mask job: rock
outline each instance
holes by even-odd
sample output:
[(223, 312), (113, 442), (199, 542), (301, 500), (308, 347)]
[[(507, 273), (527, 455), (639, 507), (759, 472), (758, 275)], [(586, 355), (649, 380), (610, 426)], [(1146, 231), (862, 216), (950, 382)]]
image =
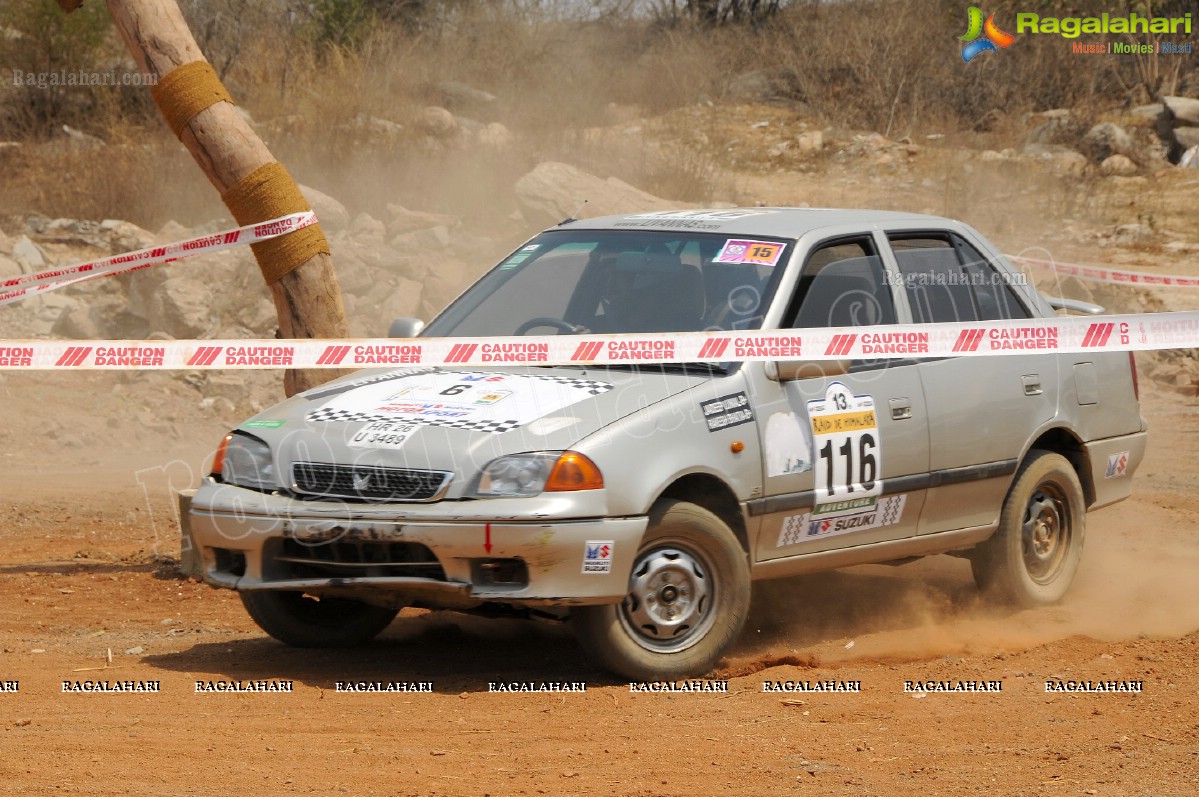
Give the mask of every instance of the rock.
[(1161, 102), (1133, 107), (1129, 112), (1133, 116), (1143, 120), (1156, 121), (1158, 117), (1165, 113), (1165, 106)]
[(91, 307), (81, 305), (64, 310), (50, 328), (51, 334), (61, 338), (79, 340), (93, 340), (106, 338), (104, 318), (98, 311)]
[(460, 221), (455, 217), (448, 215), (409, 210), (401, 205), (388, 203), (387, 208), (392, 217), (387, 226), (387, 234), (393, 236), (416, 230), (439, 226), (450, 228), (456, 227)]
[(156, 240), (154, 234), (132, 223), (121, 220), (103, 220), (99, 226), (99, 231), (107, 236), (111, 252), (117, 254), (134, 251), (148, 247)]
[(189, 276), (174, 276), (162, 283), (161, 287), (150, 297), (148, 304), (149, 313), (148, 320), (151, 328), (165, 331), (177, 339), (192, 339), (200, 337), (212, 324), (210, 316), (215, 314), (210, 306), (212, 293), (209, 284)]
[(1100, 170), (1102, 174), (1110, 176), (1113, 175), (1130, 175), (1135, 173), (1137, 169), (1136, 165), (1131, 159), (1124, 155), (1120, 154), (1115, 154), (1104, 159), (1100, 165)]
[(1049, 162), (1056, 168), (1067, 173), (1076, 174), (1082, 173), (1088, 165), (1088, 160), (1084, 155), (1069, 148), (1060, 145), (1030, 144), (1024, 147), (1023, 151), (1025, 155)]
[(1006, 118), (1006, 114), (999, 108), (993, 108), (978, 118), (972, 128), (977, 132), (989, 132), (995, 130), (1005, 122)]
[(368, 337), (385, 337), (390, 323), (397, 318), (418, 316), (421, 312), (423, 288), (420, 282), (399, 278), (393, 283), (389, 283), (386, 295), (382, 299), (360, 298), (355, 304), (354, 316), (351, 320), (352, 329), (350, 333)]
[(458, 131), (458, 122), (452, 113), (444, 108), (436, 106), (429, 106), (424, 108), (418, 113), (413, 121), (414, 125), (424, 132), (436, 139), (447, 139), (453, 137)]
[(515, 192), (522, 211), (529, 223), (536, 226), (547, 226), (577, 214), (588, 217), (617, 213), (633, 213), (679, 209), (693, 206), (660, 198), (629, 185), (615, 178), (603, 179), (564, 163), (548, 161), (542, 163), (516, 181)]
[(359, 213), (352, 221), (349, 228), (350, 235), (357, 239), (383, 239), (387, 231), (386, 225), (381, 221), (365, 213)]
[(793, 99), (802, 97), (802, 89), (796, 71), (786, 66), (744, 72), (731, 79), (726, 88), (726, 98), (736, 102), (768, 102), (779, 99)]
[(1199, 168), (1199, 145), (1185, 150), (1178, 161), (1178, 167), (1183, 168), (1195, 169)]
[(1199, 127), (1179, 127), (1174, 130), (1175, 137), (1182, 149), (1186, 150), (1199, 145)]
[(484, 111), (493, 112), (497, 101), (496, 96), (463, 83), (455, 81), (443, 81), (436, 86), (446, 107), (455, 111), (479, 115)]
[(505, 126), (497, 121), (488, 124), (476, 134), (476, 141), (480, 146), (498, 152), (503, 152), (511, 148), (515, 138), (512, 132)]
[(11, 254), (12, 250), (13, 241), (5, 234), (3, 230), (0, 230), (0, 254)]
[(798, 147), (798, 151), (802, 154), (813, 154), (821, 151), (824, 147), (824, 138), (823, 131), (816, 130), (800, 133), (796, 138), (796, 142)]
[(47, 267), (48, 263), (40, 248), (26, 236), (22, 235), (13, 240), (11, 255), (27, 272), (32, 273), (40, 271)]
[(1050, 115), (1056, 112), (1046, 112), (1039, 115), (1046, 120), (1033, 128), (1028, 137), (1027, 142), (1033, 144), (1051, 145), (1057, 143), (1069, 130), (1071, 126), (1071, 120), (1068, 112), (1063, 109), (1057, 109), (1065, 112), (1060, 115)]
[(316, 189), (306, 185), (300, 184), (300, 191), (312, 207), (322, 228), (331, 233), (346, 229), (350, 222), (349, 212), (342, 203), (330, 196)]
[(1164, 104), (1175, 124), (1181, 126), (1194, 126), (1199, 127), (1199, 99), (1171, 96), (1163, 97)]
[(1101, 122), (1090, 128), (1080, 143), (1080, 150), (1094, 162), (1101, 162), (1113, 155), (1130, 155), (1134, 153), (1134, 145), (1132, 139), (1124, 129), (1112, 122)]
[(3, 255), (0, 255), (0, 280), (5, 280), (23, 275), (24, 271), (20, 264), (16, 261)]
[(360, 115), (355, 119), (358, 127), (379, 138), (397, 139), (402, 135), (405, 129), (403, 125), (388, 119), (375, 116)]
[(173, 220), (169, 220), (154, 234), (154, 242), (162, 244), (171, 243), (193, 237), (193, 230), (184, 226)]
[(54, 325), (63, 314), (74, 311), (81, 306), (80, 302), (59, 292), (51, 292), (33, 296), (21, 302), (21, 306), (32, 314), (34, 320), (30, 327), (30, 332), (35, 336), (49, 335)]
[(443, 249), (450, 245), (450, 236), (447, 227), (437, 226), (401, 234), (392, 239), (387, 245), (401, 253), (414, 254)]

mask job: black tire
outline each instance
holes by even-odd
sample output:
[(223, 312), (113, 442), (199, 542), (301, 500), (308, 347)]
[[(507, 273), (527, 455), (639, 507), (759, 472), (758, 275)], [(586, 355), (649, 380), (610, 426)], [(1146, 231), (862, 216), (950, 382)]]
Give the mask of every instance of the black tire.
[(270, 636), (290, 646), (306, 648), (330, 648), (351, 647), (368, 643), (392, 622), (399, 610), (380, 607), (349, 599), (333, 598), (318, 599), (296, 591), (248, 591), (239, 593), (244, 606), (255, 623)]
[(571, 621), (582, 647), (606, 668), (630, 680), (667, 680), (706, 674), (737, 637), (746, 621), (750, 600), (750, 579), (747, 555), (726, 523), (708, 510), (688, 502), (667, 500), (656, 503), (630, 576), (629, 595), (619, 604), (582, 607), (572, 610)]
[(999, 526), (994, 535), (976, 548), (971, 557), (972, 569), (976, 583), (985, 592), (1016, 606), (1027, 607), (1054, 604), (1065, 595), (1079, 566), (1085, 538), (1085, 500), (1078, 476), (1070, 462), (1059, 454), (1033, 449), (1018, 471), (1002, 508)]

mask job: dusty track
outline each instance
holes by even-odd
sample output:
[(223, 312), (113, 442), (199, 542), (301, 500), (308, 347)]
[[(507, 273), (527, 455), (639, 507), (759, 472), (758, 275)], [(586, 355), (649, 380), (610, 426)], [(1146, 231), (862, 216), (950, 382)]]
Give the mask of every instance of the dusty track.
[[(0, 389), (11, 418), (29, 418), (25, 429), (9, 427), (0, 464), (0, 680), (19, 680), (19, 693), (0, 693), (0, 794), (186, 795), (325, 793), (363, 795), (551, 794), (558, 795), (847, 794), (1193, 795), (1199, 792), (1199, 528), (1199, 471), (1191, 454), (1199, 423), (1192, 398), (1145, 396), (1145, 410), (1155, 433), (1132, 500), (1091, 515), (1083, 571), (1067, 602), (1051, 609), (1009, 615), (981, 604), (963, 561), (942, 557), (899, 568), (869, 567), (769, 584), (758, 592), (748, 631), (716, 676), (729, 678), (729, 694), (640, 695), (589, 666), (564, 628), (407, 611), (371, 648), (348, 652), (295, 652), (257, 632), (233, 595), (180, 579), (169, 558), (177, 549), (168, 489), (196, 471), (226, 422), (188, 409), (155, 431), (133, 421), (114, 377), (95, 376), (85, 412), (66, 377), (7, 376)], [(1046, 695), (1045, 679), (1142, 679), (1143, 694)], [(160, 694), (63, 694), (64, 679), (160, 680)], [(908, 679), (1003, 680), (1001, 694), (904, 694)], [(860, 680), (861, 694), (765, 694), (764, 679)], [(195, 681), (290, 679), (291, 694), (195, 694)], [(432, 681), (433, 694), (346, 694), (333, 691), (336, 680)], [(492, 694), (489, 681), (587, 681), (583, 694)]]

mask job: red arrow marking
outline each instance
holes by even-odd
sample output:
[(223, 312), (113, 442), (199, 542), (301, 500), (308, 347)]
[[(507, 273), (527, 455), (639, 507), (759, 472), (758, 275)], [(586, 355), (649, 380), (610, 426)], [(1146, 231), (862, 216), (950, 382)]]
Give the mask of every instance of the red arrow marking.
[(485, 542), (484, 544), (485, 552), (490, 553), (492, 548), (491, 539), (491, 524), (486, 522), (485, 527)]

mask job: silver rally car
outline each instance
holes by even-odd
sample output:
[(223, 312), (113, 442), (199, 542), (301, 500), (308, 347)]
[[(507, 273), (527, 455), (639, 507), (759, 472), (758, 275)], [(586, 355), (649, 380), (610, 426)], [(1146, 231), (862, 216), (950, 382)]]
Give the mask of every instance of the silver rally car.
[[(647, 347), (629, 344), (616, 362), (552, 367), (509, 363), (529, 356), (528, 345), (481, 343), (494, 365), (372, 368), (293, 397), (246, 422), (226, 438), (191, 504), (190, 531), (208, 584), (238, 590), (250, 615), (269, 635), (294, 646), (360, 645), (377, 635), (405, 605), (569, 620), (594, 660), (630, 679), (663, 679), (704, 674), (736, 639), (747, 617), (752, 580), (946, 553), (968, 557), (980, 589), (1016, 605), (1048, 604), (1063, 597), (1080, 563), (1087, 512), (1127, 497), (1147, 442), (1131, 353), (1060, 354), (1033, 329), (988, 342), (1022, 352), (993, 357), (903, 358), (905, 339), (873, 332), (888, 359), (808, 362), (776, 337), (765, 351), (754, 335), (769, 330), (1053, 317), (1055, 310), (977, 231), (953, 220), (905, 213), (849, 210), (749, 208), (655, 213), (566, 221), (532, 239), (475, 283), (426, 327), (421, 336), (465, 338), (723, 330), (739, 332), (723, 363), (661, 364)], [(395, 353), (359, 352), (358, 361), (382, 365)]]

